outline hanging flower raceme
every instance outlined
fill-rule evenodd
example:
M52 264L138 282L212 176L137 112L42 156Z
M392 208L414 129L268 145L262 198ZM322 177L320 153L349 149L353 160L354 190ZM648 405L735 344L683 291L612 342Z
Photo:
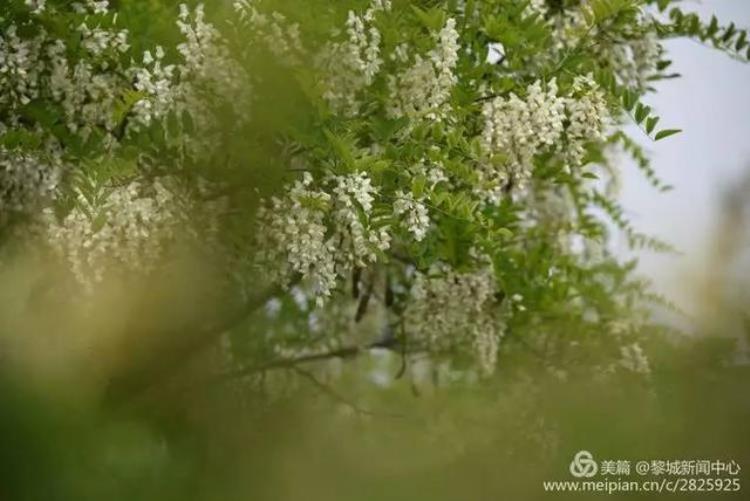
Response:
M0 222L12 212L27 213L38 207L40 203L47 201L52 197L64 170L62 160L53 154L48 154L44 156L16 151L8 151L0 146Z
M502 322L498 315L495 302L496 285L492 267L486 265L475 272L459 273L446 264L435 264L427 273L416 272L410 291L410 301L404 317L405 325L411 343L426 344L431 350L438 351L451 349L461 345L470 347L475 356L480 370L485 374L492 374L495 368L498 346L503 333Z
M383 63L381 55L381 34L375 24L375 19L378 13L390 10L390 1L374 0L364 14L359 15L353 11L348 12L344 40L327 44L316 58L316 64L325 75L323 97L335 112L348 116L356 116L361 106L361 93L373 83Z
M388 115L394 118L406 117L413 118L423 118L431 120L440 120L446 117L450 110L450 99L453 88L457 82L455 71L458 62L459 44L459 37L454 19L448 19L445 25L436 37L435 46L426 56L415 54L413 64L397 75L390 75L388 80L389 96L387 111ZM402 45L395 59L399 60L408 60L407 49Z
M283 198L273 197L259 212L259 245L262 250L258 256L261 271L267 269L275 270L267 278L283 283L289 283L297 273L310 285L320 304L336 288L338 280L349 275L353 267L370 265L376 262L381 254L389 248L391 240L387 225L373 214L373 204L377 192L366 173L332 177L324 181L321 188L316 189L314 179L308 172L301 179L295 182Z
M130 273L148 274L156 266L163 255L164 243L174 238L187 221L187 215L176 202L173 193L158 179L150 186L145 186L137 181L108 191L103 197L86 196L83 191L78 191L77 206L60 220L52 210L46 210L43 215L42 222L47 239L55 252L69 263L74 276L87 292L93 292L96 285L104 279L108 271L118 266Z
M573 95L567 99L566 105L569 123L566 129L566 136L568 140L566 152L573 165L581 165L585 152L584 148L587 143L605 140L604 133L609 117L608 105L604 93L590 75L576 77L573 84L572 91Z
M484 127L482 135L482 143L486 152L490 155L505 155L501 179L512 178L521 185L531 177L534 157L545 150L554 147L560 139L564 131L565 110L566 100L559 96L557 84L554 79L545 85L539 80L527 87L525 99L512 93L507 97L497 97L487 102L483 108Z

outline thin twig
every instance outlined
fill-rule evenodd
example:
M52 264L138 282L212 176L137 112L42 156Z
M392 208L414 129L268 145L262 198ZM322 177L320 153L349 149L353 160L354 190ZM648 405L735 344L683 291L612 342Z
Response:
M385 417L402 419L408 417L402 414L386 412L376 411L364 408L343 396L332 388L319 380L311 373L298 367L292 369L298 374L310 382L314 386L330 397L334 400L345 405L354 411L359 414L375 417Z
M282 358L258 365L245 367L224 373L218 376L218 380L225 380L243 377L265 371L277 369L293 369L302 364L313 362L337 359L348 359L370 350L379 348L384 349L391 349L397 345L397 339L387 339L389 340L379 341L362 346L357 345L344 347L331 351L306 355L290 358Z

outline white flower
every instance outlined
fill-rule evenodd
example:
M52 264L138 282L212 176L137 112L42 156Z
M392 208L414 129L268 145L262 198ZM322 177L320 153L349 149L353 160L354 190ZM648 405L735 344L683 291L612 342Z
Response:
M503 332L502 324L497 317L494 298L496 287L492 266L481 267L475 272L458 273L446 264L437 264L432 267L427 274L416 272L410 291L410 301L404 315L405 326L412 343L425 343L430 349L437 350L449 349L466 345L471 349L483 374L488 375L492 373L495 367L499 342Z
M59 181L63 169L59 159L43 159L39 156L21 152L9 151L0 147L0 218L4 218L9 211L24 212L30 210L39 202L51 197Z
M205 10L203 4L199 4L192 13L187 6L182 3L177 23L178 28L185 38L184 42L178 45L177 49L184 59L184 65L180 66L183 80L195 80L211 85L214 92L237 105L240 110L248 99L246 91L247 80L239 66L232 58L221 35L215 27L206 21Z
M531 0L528 4L524 12L525 15L531 15L536 14L542 16L546 15L549 9L548 8L546 0Z
M10 111L15 110L26 105L40 96L40 80L44 71L43 54L43 47L46 40L46 35L44 31L30 39L23 39L19 36L17 27L12 24L0 35L0 107Z
M99 55L108 50L113 50L122 53L128 52L130 46L128 43L128 30L111 31L96 27L91 30L84 21L78 28L82 36L81 45L93 55Z
M424 118L432 120L442 120L449 112L449 102L453 88L457 82L455 71L458 60L458 52L460 48L458 41L459 37L454 19L450 18L437 36L436 45L425 57L417 54L412 65L399 75L390 75L388 85L390 96L387 112L391 117L397 118L406 116L412 118ZM397 59L404 59L405 55L397 50Z
M640 34L622 44L612 44L602 49L601 58L608 59L618 79L622 85L633 88L644 89L648 86L649 77L653 75L661 58L663 50L657 34L653 32L648 32L644 34Z
M170 110L174 109L177 96L177 89L175 85L175 65L161 65L165 54L161 47L157 46L154 58L150 51L144 51L143 67L134 68L134 86L136 90L146 95L135 103L132 111L136 121L144 125L149 125L153 119L159 119L167 115Z
M277 318L282 307L282 303L280 299L276 297L273 297L266 302L265 307L266 316L269 318Z
M237 122L242 123L250 119L248 113L252 99L252 88L249 76L242 66L233 58L224 39L216 28L206 20L204 7L200 3L192 12L186 5L181 4L177 25L185 40L176 47L184 61L174 69L179 81L173 92L178 110L187 110L190 114L197 132L187 144L190 155L200 157L214 151L218 142L215 137L216 119L216 99L232 104L233 116Z
M487 102L483 107L484 127L482 138L484 148L490 155L499 154L507 156L506 169L499 178L511 177L521 184L530 177L535 156L558 142L564 132L565 108L566 100L558 96L558 90L555 78L545 85L539 80L528 86L526 98L522 99L512 92L507 98L497 97Z
M39 14L45 11L46 5L46 0L25 0L25 5L32 9L32 14Z
M359 100L360 93L372 84L383 63L380 53L381 35L374 23L376 13L390 9L390 3L379 0L374 0L362 16L350 10L346 23L346 39L340 42L328 43L316 59L316 65L323 70L326 76L323 96L334 111L349 116L355 116L359 111L361 104Z
M641 27L647 27L646 30L624 27L619 39L611 43L597 44L593 47L594 53L607 67L611 68L620 84L626 87L645 90L648 85L649 77L653 76L663 53L658 34L653 30L654 21L648 14L644 14L637 24ZM585 1L578 7L567 8L552 17L547 11L548 23L553 31L554 49L553 54L557 57L582 43L582 38L591 34L591 28L588 24L584 10L591 8Z
M88 293L93 292L96 285L104 279L108 272L119 270L131 274L145 275L154 270L165 251L165 243L173 241L178 234L186 234L189 223L187 210L162 180L158 179L148 186L135 181L92 197L85 196L79 190L75 207L60 221L51 209L44 210L41 220L48 240L54 251L68 262L75 277ZM209 224L202 226L200 237L202 242L214 241L215 229Z
M347 275L351 266L358 266L363 267L376 261L379 253L387 250L390 246L390 235L386 226L375 227L371 226L373 219L371 213L377 191L367 174L363 172L346 176L335 176L334 181L335 185L333 189L335 210L333 215L336 228L337 239L340 243L338 262L342 275ZM354 201L361 207L365 217L364 224Z
M416 200L411 193L399 192L393 206L394 216L403 216L403 224L412 235L417 242L423 240L429 230L430 222L429 213L426 207L421 200Z
M380 254L390 247L390 235L385 225L376 226L371 213L377 192L368 176L364 173L332 177L322 182L322 189L316 189L311 175L306 171L302 179L295 182L283 198L272 198L259 212L259 234L258 243L261 249L257 260L261 270L275 270L265 275L270 280L286 284L295 273L300 274L309 285L319 304L333 292L338 280L349 276L353 266L363 267L376 262Z
M282 61L297 65L301 60L305 52L301 42L299 25L295 23L290 23L283 14L276 12L268 14L259 11L256 6L256 0L236 0L233 5L234 10L239 16L239 20L253 37L263 42L268 50Z
M87 5L90 10L95 14L99 15L103 14L107 14L109 7L109 0L99 0L101 1L93 0L87 0Z
M604 131L609 115L606 99L602 91L590 75L586 76L577 76L574 81L573 90L574 96L567 99L566 106L570 123L566 130L568 141L568 148L567 153L573 164L580 164L585 153L584 146L587 142L604 140Z
M619 363L620 366L630 371L641 374L648 375L651 371L648 359L638 343L635 343L620 347L621 356Z

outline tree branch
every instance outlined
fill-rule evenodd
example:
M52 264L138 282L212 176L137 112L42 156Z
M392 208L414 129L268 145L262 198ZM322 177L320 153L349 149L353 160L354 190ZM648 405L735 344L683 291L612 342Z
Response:
M408 417L402 414L376 411L364 408L346 398L329 386L318 380L313 374L298 367L293 367L294 371L308 381L314 386L334 400L347 406L357 413L368 416L377 417L385 417L401 419Z
M262 364L243 368L222 374L216 379L225 380L239 378L265 371L277 369L296 369L300 364L335 359L345 359L352 358L363 352L378 348L385 349L392 349L400 343L394 338L389 339L368 344L361 346L349 346L326 352L299 356L292 358L284 358L275 360Z
M108 382L104 392L104 404L123 405L166 380L181 368L186 362L212 344L224 333L238 325L259 308L263 306L269 299L284 292L280 286L273 286L229 311L218 311L212 320L186 332L182 328L169 332L155 333L152 337L153 341L133 355L126 366L112 376Z

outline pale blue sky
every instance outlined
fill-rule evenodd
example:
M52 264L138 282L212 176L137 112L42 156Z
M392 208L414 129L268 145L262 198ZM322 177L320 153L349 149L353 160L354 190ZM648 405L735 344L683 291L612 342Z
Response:
M657 87L658 94L648 96L644 101L654 107L663 127L684 129L683 133L656 143L650 141L634 126L631 131L652 154L653 165L662 179L676 188L665 195L653 190L633 165L627 165L623 170L623 185L621 200L637 229L666 239L685 253L680 257L649 254L641 254L641 270L655 281L657 289L673 298L690 312L695 300L693 279L707 271L706 255L709 250L718 213L721 191L745 169L750 169L750 64L743 64L717 51L688 40L675 40L667 43L673 70L682 74L683 78L661 82ZM706 18L715 13L721 22L733 21L741 27L750 28L750 0L718 0L698 2L688 0L681 5L681 9L694 11Z

